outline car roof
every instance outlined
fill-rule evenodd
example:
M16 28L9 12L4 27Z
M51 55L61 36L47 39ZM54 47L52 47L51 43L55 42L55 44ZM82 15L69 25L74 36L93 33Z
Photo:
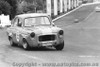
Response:
M22 18L32 17L45 16L50 16L46 13L28 13L26 14L21 14L16 16Z

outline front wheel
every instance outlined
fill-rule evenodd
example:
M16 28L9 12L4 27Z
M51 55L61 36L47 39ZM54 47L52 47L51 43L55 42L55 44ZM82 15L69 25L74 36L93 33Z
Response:
M22 45L23 49L28 50L30 49L30 47L26 40L23 40L23 44Z
M16 46L16 44L14 43L12 38L10 37L9 39L11 47L12 46Z
M62 43L56 46L55 45L56 50L62 50L64 47L64 42L62 42Z

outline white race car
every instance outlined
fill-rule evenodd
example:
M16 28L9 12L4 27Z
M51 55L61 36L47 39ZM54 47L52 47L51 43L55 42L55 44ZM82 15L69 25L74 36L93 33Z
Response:
M11 28L10 26L7 30L8 38L10 42L10 43L12 46L15 45L21 46L26 50L30 48L31 47L54 47L58 50L62 50L64 47L64 31L60 28L56 26L55 26L50 17L51 16L46 15L48 14L36 13L31 13L29 14L24 14L18 15L13 19L11 23L12 23Z

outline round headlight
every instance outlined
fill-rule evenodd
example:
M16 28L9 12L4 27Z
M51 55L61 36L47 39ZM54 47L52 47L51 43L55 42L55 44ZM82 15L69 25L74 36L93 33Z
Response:
M60 30L59 33L61 35L65 34L64 33L63 30Z
M35 37L35 33L33 31L30 35L31 37Z

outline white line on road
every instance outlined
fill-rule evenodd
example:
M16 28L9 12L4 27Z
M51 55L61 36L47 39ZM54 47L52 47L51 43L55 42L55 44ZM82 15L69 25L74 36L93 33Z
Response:
M70 14L71 13L84 6L95 4L99 4L97 3L91 3L87 4L84 4L73 10L59 17L58 17L52 21L55 21L65 16L66 15ZM95 10L91 12L83 21L87 20L95 11ZM64 29L72 27L72 25L65 26L59 25L60 26L64 28ZM99 3L100 3L100 2L99 1ZM73 22L74 22L74 21L73 20Z
M83 58L100 58L100 56L96 56L90 55L81 55L78 57Z
M41 62L45 61L47 61L43 59L35 56L28 55L23 53L19 53L19 54L28 58L33 59L39 61L43 61Z
M95 11L95 10L91 12L83 21L87 20Z
M83 21L87 20L95 11L95 10L91 12ZM64 29L72 27L74 25L63 26L59 25L64 28ZM74 22L74 21L73 20L73 22ZM81 22L82 22L82 21L81 20ZM79 23L80 23L80 22L79 21Z
M10 49L11 51L15 52L15 53L28 58L32 59L43 62L43 61L47 61L43 59L38 57L29 55L24 53L22 53L18 51Z
M65 13L65 14L58 17L52 20L53 21L55 21L71 13L84 6L96 4L99 4L100 2L95 2L93 3L83 4L80 6L67 13Z
M52 20L55 21L71 13L82 7L84 5L82 5L80 6L75 9L72 9L74 10L67 12L69 13L65 13L65 14L58 17Z

